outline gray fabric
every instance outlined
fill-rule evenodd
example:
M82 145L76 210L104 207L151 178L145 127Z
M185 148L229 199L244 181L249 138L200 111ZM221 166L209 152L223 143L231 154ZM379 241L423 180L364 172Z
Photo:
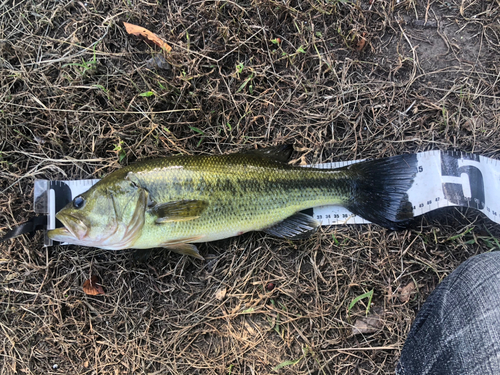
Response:
M403 348L401 357L397 366L396 375L433 375L462 374L479 375L500 374L500 251L474 256L462 264L440 284L427 300L418 314Z

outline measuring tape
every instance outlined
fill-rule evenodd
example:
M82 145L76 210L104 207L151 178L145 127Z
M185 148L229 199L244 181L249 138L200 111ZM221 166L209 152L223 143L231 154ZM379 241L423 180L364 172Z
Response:
M428 151L417 154L417 174L411 187L408 191L408 200L412 203L414 216L418 216L439 208L454 206L470 207L479 210L496 223L500 223L500 166L498 160L493 159L474 154L451 151ZM355 224L365 224L370 222L353 214L345 208L337 206L322 206L313 209L313 216L324 225ZM319 168L339 168L354 162L348 162L320 164L313 166Z
M407 193L408 199L412 204L414 216L418 216L439 208L453 206L460 206L473 208L479 210L495 222L500 223L500 168L498 160L468 153L448 151L429 151L417 153L418 170L413 183ZM61 181L35 180L34 205L35 211L39 216L9 232L3 239L12 238L18 235L34 231L46 217L46 225L42 226L48 230L56 228L56 221L55 214L76 197L86 191L100 180L69 180ZM339 206L321 206L312 209L312 214L322 225L365 224L370 222ZM311 165L306 167L333 169L362 161L363 160ZM52 246L52 241L46 235L44 241L45 246Z

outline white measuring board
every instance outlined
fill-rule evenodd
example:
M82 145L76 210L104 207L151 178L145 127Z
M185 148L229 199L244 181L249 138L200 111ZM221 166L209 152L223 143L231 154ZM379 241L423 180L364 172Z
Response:
M413 207L414 216L418 216L439 208L451 206L457 206L468 207L480 210L495 222L500 223L500 165L498 160L468 153L449 151L428 151L417 154L418 171L411 187L408 191L408 198ZM363 224L370 222L353 214L343 207L335 206L322 206L313 209L313 216L324 225L355 224ZM352 162L318 164L313 166L319 168L337 168L353 163Z
M417 154L418 171L412 185L408 191L408 197L413 206L414 217L439 208L451 206L460 206L478 209L495 222L500 223L500 165L498 160L468 153L449 151L428 151ZM87 190L100 180L75 180L59 181L35 180L34 206L36 214L46 214L48 218L47 229L53 229L56 225L55 214L74 198ZM364 224L369 222L339 206L322 206L313 209L313 216L324 225L357 224ZM306 167L332 169L339 168L363 160L341 162L312 165ZM44 245L50 246L53 242L46 237Z

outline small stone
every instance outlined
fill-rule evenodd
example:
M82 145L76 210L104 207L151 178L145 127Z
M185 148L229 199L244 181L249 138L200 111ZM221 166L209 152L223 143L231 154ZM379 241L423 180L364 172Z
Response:
M169 64L163 56L159 55L153 57L146 62L146 67L151 69L156 68L164 70L170 70L171 68L170 64Z

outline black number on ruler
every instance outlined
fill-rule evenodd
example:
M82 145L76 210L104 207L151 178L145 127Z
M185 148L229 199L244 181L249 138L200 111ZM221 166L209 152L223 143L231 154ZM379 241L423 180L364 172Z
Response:
M56 213L63 208L70 202L71 202L73 198L71 189L67 183L60 181L51 181L49 188L50 190L54 190L55 200L55 209ZM57 219L56 223L56 227L62 227L62 225Z
M73 200L71 189L67 183L60 181L51 181L50 184L49 189L54 190L55 194L56 202L55 207L57 212Z
M458 167L458 159L462 156L465 160L476 159L474 155L458 155L454 156L449 154L442 153L441 158L442 156L442 176L460 177L463 173L468 174L471 194L471 197L465 197L462 184L460 183L443 183L443 189L444 197L451 202L458 205L474 207L478 209L483 209L485 205L484 203L485 199L484 184L482 173L479 169L473 166L466 166Z

